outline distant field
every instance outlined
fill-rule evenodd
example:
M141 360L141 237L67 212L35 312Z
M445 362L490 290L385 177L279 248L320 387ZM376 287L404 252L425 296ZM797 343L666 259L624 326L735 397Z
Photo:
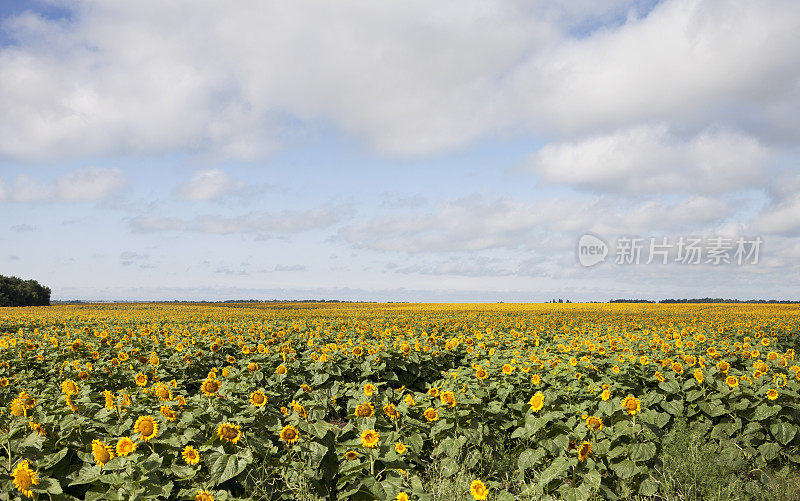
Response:
M156 304L99 304L0 309L0 499L228 499L628 499L783 498L800 495L800 487L792 479L800 467L800 368L794 354L800 347L800 305L514 304L335 304L312 303Z

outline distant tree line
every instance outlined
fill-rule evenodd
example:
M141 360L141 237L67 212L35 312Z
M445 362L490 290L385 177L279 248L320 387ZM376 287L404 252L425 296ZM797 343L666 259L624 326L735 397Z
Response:
M768 300L762 299L756 299L742 300L734 299L712 298L702 298L700 299L665 299L658 302L663 303L738 303L761 304L800 304L800 301L792 300L778 300L772 299Z
M8 277L0 275L0 306L50 306L51 289L41 285L36 280L25 280L15 277Z
M755 299L743 300L735 299L713 298L697 298L693 299L664 299L657 302L663 304L688 303L735 303L758 304L800 304L800 301L790 300L777 300L773 299L769 300L761 299ZM609 303L655 303L655 301L642 299L611 299Z

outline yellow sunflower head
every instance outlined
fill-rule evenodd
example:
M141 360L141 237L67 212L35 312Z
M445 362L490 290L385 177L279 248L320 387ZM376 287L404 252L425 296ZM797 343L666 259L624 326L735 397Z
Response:
M581 462L585 460L591 453L592 445L590 442L585 441L577 448L578 454L578 458Z
M280 439L288 444L294 444L299 438L299 433L297 429L292 425L287 425L282 428L280 435Z
M476 501L486 500L489 492L487 487L485 485L481 480L473 480L470 485L470 493Z
M127 437L123 437L117 442L116 449L116 454L122 457L127 456L132 453L136 451L137 445L131 438Z
M200 459L200 455L198 451L190 445L186 445L181 454L185 462L189 465L195 465L199 463Z
M603 422L601 418L594 416L590 416L586 418L586 425L588 429L594 431L600 431L603 427Z
M238 442L242 435L241 429L238 424L233 424L225 422L218 427L217 434L219 438L226 441L234 444Z
M379 434L373 429L364 429L361 434L361 442L363 446L369 448L373 448L377 446L379 441Z
M158 436L159 427L157 422L149 415L144 416L140 416L135 423L134 428L134 432L138 432L140 435L140 439L147 441Z
M425 410L423 414L424 416L429 422L436 421L439 419L438 412L436 409L430 407Z
M92 449L92 453L95 461L101 468L112 459L113 459L114 455L113 449L102 441L96 439L93 440L91 445Z
M249 400L251 404L255 407L262 407L267 403L267 398L265 394L259 390L255 390L251 395Z
M544 396L542 392L538 392L532 396L529 401L529 405L531 406L531 410L535 412L539 412L543 408L544 400Z
M29 489L33 486L39 484L38 473L30 468L28 460L23 460L18 463L12 474L13 480L13 484L24 496L32 498L34 493Z

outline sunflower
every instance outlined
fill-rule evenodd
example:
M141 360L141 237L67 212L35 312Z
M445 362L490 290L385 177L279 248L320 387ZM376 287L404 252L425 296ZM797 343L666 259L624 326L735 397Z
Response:
M347 451L344 455L344 458L347 460L353 460L357 458L358 457L358 453L355 451L349 450L351 451Z
M303 405L298 402L294 400L291 403L291 404L293 408L298 414L301 418L306 418L307 414L306 410Z
M11 414L18 417L22 416L27 415L27 411L23 401L19 398L14 398L10 404L10 410Z
M610 393L609 389L604 389L601 394L601 398L603 401L607 401L610 397Z
M401 442L399 442L395 444L395 450L398 454L402 454L406 452L407 448L406 445Z
M639 412L641 412L641 405L640 400L630 395L622 401L622 407L628 411L629 415L634 415Z
M429 422L435 421L439 420L438 411L430 407L425 410L423 414L424 416Z
M221 439L235 444L241 438L242 434L240 426L237 424L232 424L226 422L219 425L217 432L218 437Z
M488 377L488 373L484 368L480 367L476 369L476 373L475 374L477 379L483 380L487 378Z
M287 425L283 427L280 433L280 439L288 444L292 444L296 442L299 438L299 433L297 429L292 425Z
M255 390L251 395L249 399L250 403L255 407L262 407L267 403L267 398L265 394L259 390Z
M363 390L365 395L369 397L373 395L376 391L377 390L375 386L370 383L369 383L364 386Z
M470 493L476 501L482 500L486 500L488 496L488 489L485 485L481 480L473 480L470 485Z
M276 368L275 373L279 375L284 375L287 373L287 369L285 365L281 364Z
M370 402L361 402L356 408L355 413L356 417L363 418L368 418L374 415L374 405Z
M531 376L531 380L532 384L537 385L541 383L541 378L539 374L534 374Z
M604 425L602 419L598 417L594 416L590 416L586 418L586 424L587 428L593 431L598 431L602 429Z
M772 401L776 400L779 396L779 392L775 389L769 389L766 394L767 398Z
M140 439L147 441L158 436L159 427L157 422L149 415L144 416L140 416L135 423L134 428L134 432L140 433Z
M154 393L160 401L166 401L172 399L172 394L170 390L164 385L160 383L156 384L158 385L154 385Z
M258 364L253 362L250 362L247 366L247 370L250 372L254 372L258 370Z
M704 384L704 375L703 371L699 368L698 368L693 371L693 376L696 381L700 384Z
M201 385L201 390L205 396L213 396L219 391L220 385L219 381L211 378L207 378Z
M175 421L177 416L177 412L170 407L166 405L162 405L160 408L160 412L162 416L171 422Z
M590 455L592 447L592 443L585 441L578 447L578 460L582 462Z
M415 402L412 395L411 394L407 394L404 398L404 402L407 406L412 407L415 405ZM800 372L797 373L800 374Z
M395 407L393 403L388 403L383 407L383 411L386 416L393 420L398 419L399 417L399 413Z
M107 410L112 411L116 410L116 398L110 390L104 390L103 395L104 393L105 401L104 405Z
M143 374L144 373L139 373L135 378L135 382L138 386L143 387L147 385L147 381L148 381L147 375Z
M544 400L544 396L542 392L538 392L532 396L529 401L529 405L531 406L531 410L535 412L539 412L543 408Z
M452 408L456 406L457 403L455 397L454 393L451 391L446 391L441 394L440 398L443 404L448 406Z
M123 437L117 442L116 449L116 455L122 457L127 456L132 453L136 451L137 445L131 438L127 437Z
M195 465L199 463L200 459L200 455L198 451L190 445L186 445L181 454L185 462L189 465Z
M399 492L395 499L397 500L395 501L409 501L409 496L406 492L402 491L400 492Z
M107 445L102 441L96 439L93 440L91 445L92 449L92 453L95 461L101 468L112 459L114 458L114 452L111 446Z
M39 483L38 473L30 468L27 460L19 461L12 474L13 479L13 484L25 497L33 497L33 493L30 489L31 486L38 485Z
M214 501L215 499L208 491L202 490L198 490L198 491L194 498L194 501Z
M70 396L74 395L78 393L79 389L75 382L70 379L68 379L61 384L62 391L65 395Z
M731 375L726 377L725 381L728 386L732 389L738 386L739 384L739 380L734 376Z
M30 429L39 435L44 436L46 436L46 431L42 424L37 422L31 421L27 424L29 424Z
M433 398L434 398L438 397L439 393L439 391L438 387L433 387L428 390L428 395Z
M506 375L510 375L515 369L515 367L509 364L504 364L501 369L502 373Z
M364 429L361 434L361 442L363 446L368 448L372 448L376 447L379 441L379 434L373 429Z

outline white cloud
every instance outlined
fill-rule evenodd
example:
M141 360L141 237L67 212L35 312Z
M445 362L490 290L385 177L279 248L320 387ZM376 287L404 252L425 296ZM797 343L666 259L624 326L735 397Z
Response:
M530 158L529 167L547 182L565 184L592 191L640 193L662 193L678 191L708 193L719 193L758 186L766 182L762 174L767 168L771 159L770 151L752 137L725 130L710 130L689 138L680 137L665 126L639 126L639 127L591 137L579 141L548 144Z
M527 252L539 249L570 249L584 231L593 231L608 237L620 235L665 236L690 232L705 232L711 234L735 212L735 203L743 203L706 197L690 197L677 201L651 200L633 204L621 205L617 199L584 196L579 198L554 197L528 202L506 197L490 197L476 194L464 198L444 200L433 210L424 212L416 211L368 219L341 228L337 233L338 238L358 248L386 251L398 251L414 253L465 252L492 249L523 249Z
M186 183L179 185L176 189L176 193L181 197L187 200L200 201L208 201L220 199L228 196L245 194L248 190L244 182L233 179L220 169L209 169L195 172L191 180Z
M792 236L800 235L800 194L796 194L777 204L770 205L764 208L752 222L751 227L754 231Z
M635 1L585 2L559 7L550 2L488 2L480 0L399 3L352 1L327 4L312 1L237 3L179 2L168 7L154 0L133 3L87 0L74 4L75 14L69 22L48 21L29 14L6 20L4 27L17 44L0 49L0 157L23 159L110 154L154 154L189 151L218 157L251 158L261 156L318 124L331 124L386 154L423 155L455 148L506 131L534 130L554 140L657 121L676 122L695 129L714 124L749 133L760 141L786 143L799 139L794 117L800 104L795 86L800 72L797 32L800 22L800 4L792 0L739 1L705 0L666 0L648 12Z
M105 199L118 192L127 185L127 179L120 169L116 168L85 167L75 171L67 173L50 182L40 182L26 175L19 175L12 181L7 183L0 177L0 202L6 201L19 202L68 202L99 201Z
M232 217L209 214L196 216L190 219L184 219L154 216L137 216L129 220L129 227L133 233L149 233L179 231L224 235L231 234L253 234L263 236L284 235L327 228L338 222L351 211L349 207L342 205L329 207L321 206L303 210L286 210L279 212L256 211Z

